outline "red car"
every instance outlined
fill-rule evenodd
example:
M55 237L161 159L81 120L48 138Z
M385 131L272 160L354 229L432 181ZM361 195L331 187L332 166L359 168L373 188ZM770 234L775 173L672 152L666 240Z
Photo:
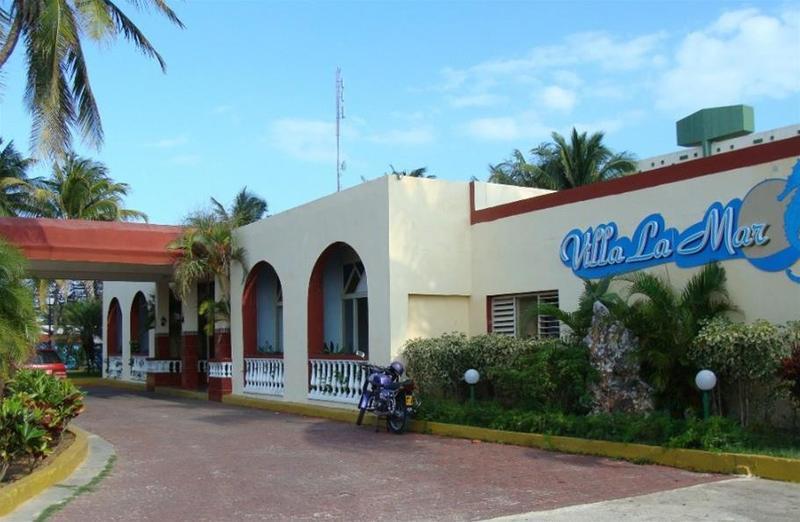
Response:
M60 378L66 378L67 376L66 368L55 350L47 349L37 349L35 354L31 359L24 367L30 369L35 369L44 371L45 373L54 375Z

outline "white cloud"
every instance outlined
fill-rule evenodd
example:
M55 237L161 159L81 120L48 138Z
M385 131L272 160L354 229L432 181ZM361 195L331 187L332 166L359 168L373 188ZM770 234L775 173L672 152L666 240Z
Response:
M433 142L435 138L433 130L426 127L406 129L394 129L383 132L375 133L367 136L367 140L373 143L395 145L421 145Z
M464 132L472 138L484 141L493 141L538 140L546 138L550 133L550 129L541 123L534 113L525 113L518 116L513 116L478 118L469 121L464 127Z
M150 144L149 146L157 148L166 149L170 149L175 148L188 143L188 137L185 135L173 136L175 137L164 138Z
M657 104L659 108L675 111L688 111L708 106L751 102L761 98L781 99L800 92L800 10L786 11L776 15L767 15L756 9L745 9L725 13L705 29L688 34L677 48L673 65L662 77L657 92Z
M552 110L563 111L568 112L572 110L576 103L577 97L575 92L555 85L551 85L543 89L539 94L538 99L539 103Z
M266 140L270 144L284 153L298 159L314 162L335 162L336 153L335 144L335 128L334 123L328 121L296 118L284 118L272 122Z
M180 154L182 155L177 155L170 158L169 161L172 164L182 166L195 166L200 164L202 160L202 156L195 154Z
M505 97L487 93L481 93L477 94L471 94L460 96L449 97L450 105L456 108L475 107L487 107L496 105L504 101Z

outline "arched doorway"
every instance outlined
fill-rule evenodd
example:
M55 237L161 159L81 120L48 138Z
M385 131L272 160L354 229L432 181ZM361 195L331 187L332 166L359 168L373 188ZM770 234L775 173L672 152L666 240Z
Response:
M244 347L244 353L246 357L257 356L281 356L283 352L283 294L280 279L272 266L268 263L263 261L256 264L249 273L245 284L242 308Z
M346 243L338 242L329 246L319 257L312 272L309 284L308 301L308 356L325 355L351 356L360 351L369 354L369 330L367 274L364 265L356 251Z
M272 395L282 395L285 388L283 360L283 289L277 273L269 263L263 261L256 264L249 273L244 288L242 303L244 362L244 392Z
M109 306L106 325L106 348L107 356L122 356L122 314L118 299L113 297Z
M131 305L130 316L130 348L131 356L138 355L149 355L149 332L150 328L148 314L148 303L142 291L136 293Z

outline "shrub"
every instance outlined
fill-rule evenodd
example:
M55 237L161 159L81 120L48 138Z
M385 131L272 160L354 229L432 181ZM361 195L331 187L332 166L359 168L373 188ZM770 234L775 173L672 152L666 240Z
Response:
M83 411L83 394L68 380L62 380L38 370L19 370L7 385L6 390L7 395L20 394L26 396L30 407L42 412L37 424L49 434L54 444L60 442L63 431L71 420Z
M460 397L464 395L463 373L468 369L473 368L479 371L481 375L482 387L488 385L485 379L488 369L499 365L508 359L512 353L520 351L529 341L521 340L513 337L493 334L477 336L470 338L461 333L452 333L429 339L412 339L406 343L403 354L409 374L413 376L419 388L423 393L433 396Z
M2 480L11 462L16 459L26 456L31 457L31 465L45 456L50 450L51 437L47 430L42 427L44 412L34 406L31 397L24 393L16 393L0 399L0 481Z
M495 402L484 402L459 404L452 401L425 398L422 402L418 416L422 419L449 423L472 425L504 430L631 443L643 443L679 448L693 448L715 451L748 446L750 436L736 422L718 416L705 420L695 418L677 419L664 412L656 412L644 415L640 414L621 413L584 415L572 415L559 412L538 412L515 409L505 409Z
M591 364L588 347L582 346L572 346L553 340L527 343L521 350L511 354L507 360L488 369L487 376L493 385L496 399L505 405L538 410L554 410L566 412L585 413L591 408L592 399L588 386L597 374Z
M781 330L767 321L759 320L749 324L733 323L726 319L720 317L711 320L700 330L689 352L690 358L702 367L711 369L736 387L739 404L740 422L743 427L748 423L753 384L757 382L766 383L773 379L777 372L780 360L787 354L787 346Z
M787 385L789 394L797 407L800 407L800 320L787 323L785 331L785 339L790 355L782 360L779 369L779 376Z

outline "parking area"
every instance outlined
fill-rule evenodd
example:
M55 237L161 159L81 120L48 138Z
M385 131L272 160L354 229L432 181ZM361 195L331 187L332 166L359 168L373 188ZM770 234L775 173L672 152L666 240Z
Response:
M641 495L721 480L719 476L693 473L659 466L641 465L600 458L552 453L534 449L415 434L393 435L347 424L206 402L95 387L89 390L87 409L77 424L113 443L118 457L112 473L94 491L80 495L55 516L53 520L218 520L321 519L366 520L477 520Z

